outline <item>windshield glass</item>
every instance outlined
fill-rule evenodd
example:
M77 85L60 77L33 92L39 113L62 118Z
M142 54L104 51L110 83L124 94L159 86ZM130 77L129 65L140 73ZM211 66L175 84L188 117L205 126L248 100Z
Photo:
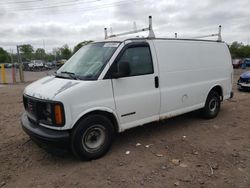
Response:
M73 55L57 72L57 76L63 77L63 75L69 75L65 77L70 78L76 78L86 80L96 80L107 63L119 45L121 43L115 42L100 42L98 43L94 43L84 46Z

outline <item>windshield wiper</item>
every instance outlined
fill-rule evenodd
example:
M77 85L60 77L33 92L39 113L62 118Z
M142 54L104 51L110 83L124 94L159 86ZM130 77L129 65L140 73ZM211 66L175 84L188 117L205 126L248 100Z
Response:
M71 78L77 80L81 79L75 74L76 73L66 71L63 71L59 73L66 74Z

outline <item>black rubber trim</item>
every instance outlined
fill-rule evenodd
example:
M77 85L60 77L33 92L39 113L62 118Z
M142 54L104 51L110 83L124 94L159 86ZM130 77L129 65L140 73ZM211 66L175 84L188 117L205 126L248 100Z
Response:
M121 115L121 117L123 117L136 114L136 112L132 112L125 114Z
M31 139L42 144L47 144L53 146L61 147L65 148L69 146L70 140L70 132L68 131L62 130L64 131L59 130L55 130L49 129L45 127L40 126L31 122L28 118L26 113L24 113L21 118L22 129L31 137Z
M230 98L233 98L234 94L234 92L230 92Z
M159 88L159 80L158 76L155 76L154 80L155 82L155 88Z

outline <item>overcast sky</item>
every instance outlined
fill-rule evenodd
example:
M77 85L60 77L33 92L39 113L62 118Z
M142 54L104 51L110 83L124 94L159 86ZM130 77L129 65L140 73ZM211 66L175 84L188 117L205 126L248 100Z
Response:
M136 22L137 28L148 27L148 16L153 15L153 27L157 37L174 37L174 33L177 32L179 37L189 37L216 33L218 29L218 25L222 24L222 39L228 43L235 41L243 42L245 44L249 43L250 31L250 0L166 0L105 0L0 0L0 46L9 51L9 49L15 49L17 44L31 44L36 48L45 46L46 51L50 51L55 47L60 47L64 44L68 44L71 48L78 43L85 40L96 40L103 39L104 35L103 27L112 28L114 33L131 30L133 29L133 22ZM147 37L147 32L141 34Z

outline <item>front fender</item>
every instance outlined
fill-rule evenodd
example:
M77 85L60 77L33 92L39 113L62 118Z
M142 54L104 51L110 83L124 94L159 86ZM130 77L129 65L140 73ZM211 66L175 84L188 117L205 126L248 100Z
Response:
M117 114L116 113L113 109L106 107L95 107L84 111L77 116L73 122L73 124L72 128L74 127L79 120L87 114L97 111L107 112L113 114L116 119L116 122L117 120L119 131L120 129L120 121Z

